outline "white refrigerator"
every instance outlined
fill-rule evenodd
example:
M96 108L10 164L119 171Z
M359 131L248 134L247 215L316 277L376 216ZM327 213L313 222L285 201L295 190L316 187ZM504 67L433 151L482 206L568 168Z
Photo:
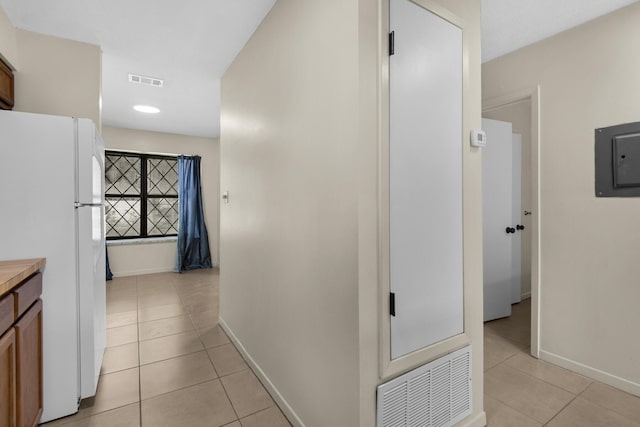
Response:
M43 271L43 412L41 423L77 412L80 399L95 395L106 342L105 238L104 225L104 143L91 120L7 111L0 111L0 252L0 260L46 257L46 265Z

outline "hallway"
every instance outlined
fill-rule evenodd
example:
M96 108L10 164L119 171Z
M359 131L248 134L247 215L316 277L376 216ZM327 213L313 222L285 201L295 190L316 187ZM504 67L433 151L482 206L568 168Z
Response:
M202 270L181 274L169 273L120 278L107 283L107 344L98 391L96 398L84 400L78 414L44 424L48 427L198 427L203 425L218 427L286 427L291 426L272 399L218 325L218 270ZM530 299L513 306L513 316L485 323L485 408L489 427L580 426L640 427L640 398L531 357L529 353Z
M44 424L48 427L201 427L286 427L290 425L272 399L218 325L218 270L199 270L180 274L168 273L117 278L107 283L107 344L96 398L83 400L78 414Z

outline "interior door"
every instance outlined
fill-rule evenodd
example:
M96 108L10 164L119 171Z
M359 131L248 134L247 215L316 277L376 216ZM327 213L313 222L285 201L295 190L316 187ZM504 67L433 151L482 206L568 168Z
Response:
M505 293L510 295L509 304L521 302L522 270L521 248L524 225L521 218L521 192L522 174L521 170L522 152L522 138L520 134L511 133L511 123L487 119L483 119L483 127L491 141L483 154L483 195L484 237L485 321L510 316L510 305L507 309ZM508 282L510 290L506 289Z
M483 225L483 265L484 321L510 316L511 312L513 255L512 250L512 244L515 233L515 225L512 221L513 213L512 201L513 185L513 158L512 127L511 123L488 119L482 119L482 125L487 137L487 146L483 148L482 159Z
M462 29L408 0L390 0L390 29L393 33L394 47L390 60L389 227L390 288L395 300L395 314L391 318L391 358L395 358L463 332L462 193Z
M522 238L524 227L521 217L521 202L522 174L521 170L522 152L522 135L513 132L512 137L512 193L512 220L512 227L516 227L516 233L511 233L512 245L512 267L511 304L518 303L521 301L522 276L522 260L521 256Z

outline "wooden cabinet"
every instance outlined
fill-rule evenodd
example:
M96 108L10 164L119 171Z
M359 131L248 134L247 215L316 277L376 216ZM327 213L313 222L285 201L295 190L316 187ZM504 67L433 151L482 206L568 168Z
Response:
M40 298L42 291L42 273L28 274L34 271L20 268L4 267L9 272L3 272L3 267L0 262L0 335L0 427L36 427L39 423L43 408L43 390L42 386L43 376L43 333L42 302Z
M15 319L17 319L23 315L39 298L42 293L42 273L36 273L25 280L18 286L13 289L12 293L14 297L14 307Z
M14 328L11 328L0 337L0 426L16 426L16 346Z
M32 427L37 426L43 409L42 374L42 302L39 298L26 312L14 326L16 338L17 384L16 388L17 400L17 427Z
M0 109L4 109L9 110L13 109L14 103L14 77L13 72L10 67L6 64L0 59Z
M0 336L6 331L13 325L15 319L14 310L14 295L11 293L0 298Z

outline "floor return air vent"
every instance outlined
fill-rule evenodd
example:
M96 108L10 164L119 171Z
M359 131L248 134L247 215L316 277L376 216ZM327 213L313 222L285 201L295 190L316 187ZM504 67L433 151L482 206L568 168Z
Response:
M439 427L452 426L472 413L471 345L431 362L379 386L377 392L377 427Z

